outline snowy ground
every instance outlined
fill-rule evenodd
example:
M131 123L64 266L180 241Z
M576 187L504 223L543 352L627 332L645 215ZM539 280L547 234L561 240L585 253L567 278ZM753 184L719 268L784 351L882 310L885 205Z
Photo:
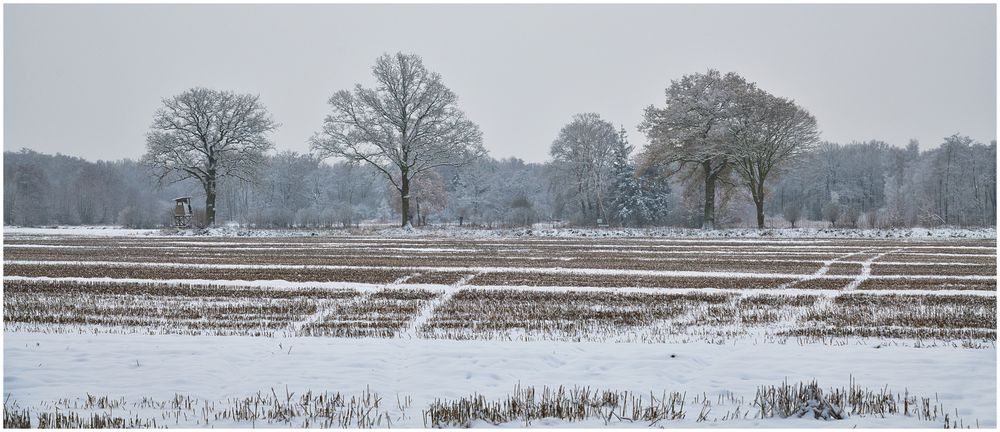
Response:
M674 228L581 228L501 229L490 230L464 229L451 226L439 228L431 227L410 231L396 228L379 230L378 234L387 237L410 236L436 236L466 238L496 237L503 238L515 237L612 238L653 237L684 238L912 238L916 239L961 238L996 238L996 230L992 228L973 229L957 228L922 228L876 229L804 228L762 229L742 228L709 230Z
M996 228L910 228L888 229L810 228L755 229L747 228L723 229L707 231L698 229L674 228L588 228L554 227L549 224L538 224L538 227L514 229L477 229L463 228L452 225L432 226L409 230L398 228L382 228L364 227L357 229L311 229L305 228L274 230L247 228L236 225L229 225L206 229L131 229L109 226L3 227L4 236L38 235L109 236L197 236L242 237L274 237L375 235L388 238L399 237L509 238L536 237L590 238L624 238L647 237L692 238L898 238L925 239L961 238L980 239L996 239Z
M88 394L135 399L145 396L166 400L178 394L215 402L277 388L279 393L329 390L355 394L369 388L389 399L412 396L412 407L402 412L392 407L397 426L423 427L421 408L438 398L452 399L477 392L489 398L504 397L517 385L584 386L632 391L642 394L678 391L692 395L706 393L712 400L728 391L751 399L758 386L816 379L821 386L844 387L853 378L859 385L937 397L947 411L956 410L965 423L989 428L996 427L996 349L968 349L805 345L617 344L545 342L451 341L408 339L274 338L7 333L4 344L4 391L25 406ZM696 423L693 414L676 426L791 427L937 427L941 425L902 416L855 418L831 422L797 419L778 419ZM603 422L591 422L586 426L601 426ZM719 412L734 406L716 407Z
M3 233L5 237L12 236L22 236L26 235L35 236L60 235L90 236L101 237L124 236L147 236L160 234L160 230L156 229L133 229L110 226L66 226L44 227L31 227L3 226Z
M381 236L261 238L147 236L129 232L104 237L80 228L65 235L5 228L5 316L4 349L4 393L12 408L44 412L74 410L90 396L127 401L120 406L77 411L159 419L161 426L264 426L268 425L198 417L199 404L210 404L217 414L238 398L330 391L352 396L371 390L391 402L382 405L390 426L424 427L423 410L438 399L453 400L476 393L495 400L512 393L516 386L587 386L644 395L680 391L690 407L684 419L657 425L668 427L941 427L944 414L966 426L997 427L995 305L996 251L995 233L965 231L889 239L660 237L592 239L589 230L557 238L425 237L388 238ZM845 420L754 419L751 403L759 387L815 380L824 388L860 387L929 398L940 415L932 422L913 415L855 416ZM847 330L888 330L879 337L775 337L778 330L828 330L839 314L856 313L867 321ZM333 325L387 325L383 338L296 337L304 327L325 323ZM892 331L928 330L927 323L943 320L953 325L944 336L921 340L892 337ZM438 327L456 319L474 326L506 328L505 314L516 314L513 330L462 333L462 327ZM774 297L747 316L732 320L730 307L765 294ZM181 398L197 400L193 408L175 410L172 417L148 403ZM253 337L257 325L281 318L289 323L288 329ZM728 295L724 303L685 303L674 295ZM351 292L341 300L290 296L288 292ZM422 300L378 301L386 292L433 294ZM534 421L532 426L605 426L604 419L578 423ZM685 312L649 320L651 309L685 306ZM837 304L838 299L872 297L855 311ZM908 295L897 306L886 307L873 297ZM705 421L696 421L704 400L716 401ZM557 313L568 327L554 332L547 326ZM93 323L96 318L115 318L122 328ZM503 296L477 303L476 292ZM617 420L609 425L620 427L650 426ZM181 286L191 290L173 294L156 291ZM301 418L272 426L302 426ZM721 420L740 408L739 420ZM445 334L472 340L437 339ZM782 304L809 297L803 305ZM970 339L951 339L960 334L977 335ZM618 319L637 321L621 328Z

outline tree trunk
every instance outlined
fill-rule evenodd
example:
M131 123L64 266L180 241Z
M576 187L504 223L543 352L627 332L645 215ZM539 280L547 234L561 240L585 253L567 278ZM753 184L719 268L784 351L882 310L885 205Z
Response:
M401 196L401 226L406 227L410 222L409 200L410 182L406 172L401 175L401 188L400 192Z
M418 197L414 199L415 209L415 214L417 222L417 226L422 226L423 224L423 220L422 215L420 209L420 202L419 195Z
M756 209L756 213L757 225L759 229L764 229L764 204L763 197L758 198L754 198ZM794 229L794 221L792 225Z
M216 219L216 180L210 171L211 178L210 176L205 185L206 197L206 217L208 226L214 226Z
M756 216L758 229L764 229L764 182L763 178L756 184L751 186L753 189L752 197L756 208Z
M717 174L713 173L710 160L702 163L705 173L705 186L704 209L704 213L702 225L702 229L711 230L715 230L715 186Z

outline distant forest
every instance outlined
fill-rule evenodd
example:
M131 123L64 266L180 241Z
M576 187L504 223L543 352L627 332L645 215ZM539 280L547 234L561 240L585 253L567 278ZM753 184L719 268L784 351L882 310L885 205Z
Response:
M807 220L840 227L994 226L996 218L996 141L986 145L955 134L933 149L920 151L915 141L902 148L877 141L846 144L821 143L766 184L769 194L764 207L769 227L787 227ZM141 228L170 226L174 197L193 196L197 213L203 214L203 188L194 179L159 187L147 167L134 160L92 162L64 155L48 155L28 150L4 152L4 224L24 226L63 225L118 225ZM344 162L326 163L314 155L282 152L267 155L252 179L225 178L218 186L217 220L255 227L348 227L370 222L394 222L399 212L399 194L372 167ZM538 222L561 221L583 226L597 225L597 215L580 202L582 191L567 161L554 160L542 164L485 156L466 166L438 168L417 179L411 196L415 225L447 223L489 227L522 226ZM655 166L617 179L612 165L602 198L608 203L607 223L613 226L657 226L700 227L703 215L704 181L666 173ZM743 186L723 176L716 186L716 224L721 227L755 227L753 204ZM642 165L629 155L629 163Z

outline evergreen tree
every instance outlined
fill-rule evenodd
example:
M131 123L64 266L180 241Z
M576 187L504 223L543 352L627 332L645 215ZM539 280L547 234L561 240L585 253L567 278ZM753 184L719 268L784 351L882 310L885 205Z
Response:
M653 173L645 173L641 176L636 173L636 166L630 157L633 147L628 142L625 129L621 127L620 132L620 143L614 149L612 165L614 183L613 188L615 194L612 203L612 214L619 226L630 225L637 226L655 223L667 215L669 207L668 198L669 186L666 180L659 178Z

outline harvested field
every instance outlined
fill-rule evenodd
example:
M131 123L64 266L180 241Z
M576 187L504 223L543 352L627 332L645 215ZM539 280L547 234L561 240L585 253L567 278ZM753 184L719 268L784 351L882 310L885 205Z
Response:
M995 427L995 371L996 315L995 242L978 240L696 239L644 238L522 238L456 239L350 237L256 238L100 237L24 237L9 238L4 257L5 375L5 425L97 427L390 427L578 424L583 427L749 425L810 427L820 420L835 426L943 425ZM812 379L845 385L822 390ZM863 387L845 378L863 378Z
M445 304L435 310L433 318L419 329L424 338L469 339L590 341L638 342L651 343L700 338L707 340L768 332L763 328L793 318L814 305L818 297L757 294L743 296L734 294L697 292L654 294L638 293L502 290L462 289Z
M829 307L810 310L802 318L802 324L807 326L782 333L795 336L830 337L871 337L887 339L996 340L996 301L995 297L979 296L941 295L934 296L890 294L886 295L876 295L864 293L851 293L837 296Z
M433 271L419 274L406 280L406 282L410 284L425 284L448 285L454 284L463 278L474 273L452 272L441 272Z
M314 321L307 323L297 333L303 336L360 337L395 337L426 305L431 300L439 296L435 293L422 290L381 290L370 294L355 302L334 304L332 308L320 312Z
M790 287L798 289L838 290L842 289L852 282L854 278L844 276L846 277L830 277L810 279L800 280L793 283Z
M957 290L992 299L996 290L995 242L984 240L839 240L833 239L753 240L641 238L582 239L578 238L444 239L352 237L236 238L32 237L8 238L5 251L6 323L17 330L335 337L423 337L453 339L619 340L648 342L748 339L817 335L818 318L850 290L890 295L879 307L892 308L895 291L933 296ZM888 334L873 323L821 334L881 338L988 339L981 328L931 331L908 320ZM914 316L938 317L938 310L901 307Z
M145 284L103 282L44 282L13 280L4 283L4 320L8 331L39 331L99 333L122 333L271 336L292 332L295 323L317 312L320 305L348 302L359 296L358 291L319 289L285 290L207 285Z
M303 282L351 282L381 284L387 283L412 273L412 271L392 269L363 269L285 268L214 268L189 266L87 265L78 264L66 265L6 264L4 268L6 275L38 277L71 277L127 279L165 279L180 280L184 279L233 280L253 281L258 280L279 280Z
M644 287L667 288L731 288L760 289L775 288L784 283L789 283L796 280L791 278L732 278L666 277L626 275L591 275L530 273L526 272L492 272L478 275L469 282L471 285L490 286L545 286L568 287Z
M866 280L859 285L857 289L862 290L971 290L996 291L998 281L994 278L990 279L974 279L942 278L926 279L904 278L872 278Z
M996 276L996 267L987 265L964 264L952 263L948 265L923 265L918 263L908 264L882 264L876 263L872 265L871 275L929 275L952 276L968 276L972 275L985 276Z

